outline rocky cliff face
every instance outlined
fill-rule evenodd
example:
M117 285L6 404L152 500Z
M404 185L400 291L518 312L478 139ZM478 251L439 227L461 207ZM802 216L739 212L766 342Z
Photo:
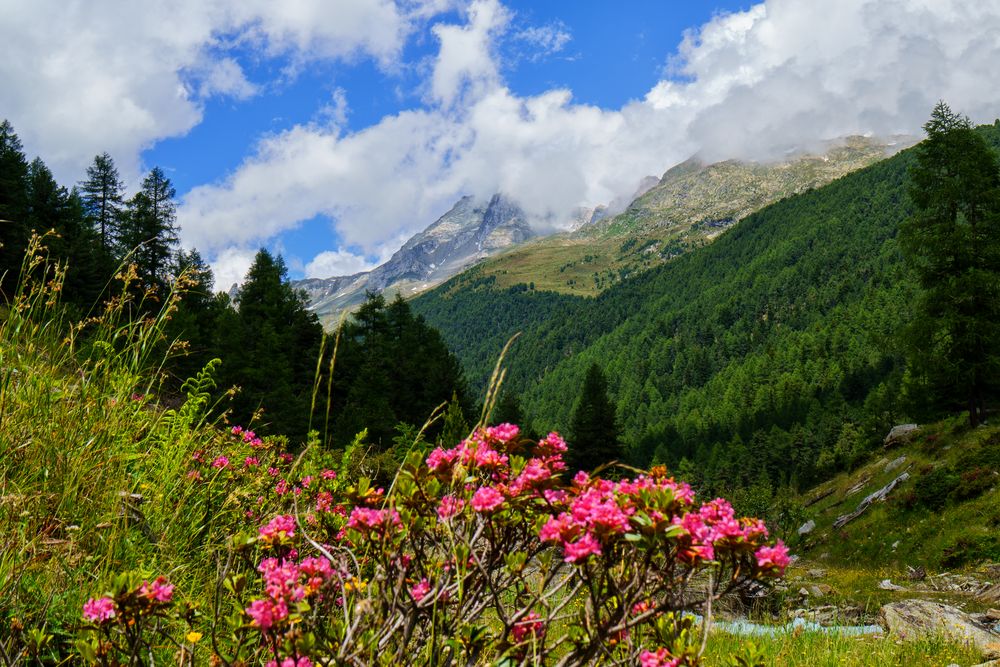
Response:
M412 237L385 263L369 272L346 276L296 281L294 286L305 291L309 298L310 307L326 322L335 319L341 311L348 310L362 302L367 291L400 292L408 296L437 285L472 264L494 253L527 240L534 235L522 210L504 195L495 195L487 202L480 202L469 196L461 198L453 208L422 232Z

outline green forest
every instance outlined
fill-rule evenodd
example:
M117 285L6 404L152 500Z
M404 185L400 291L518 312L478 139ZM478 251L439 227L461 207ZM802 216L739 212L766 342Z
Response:
M664 463L718 492L762 482L771 487L804 488L838 470L847 469L903 417L929 418L942 403L929 401L920 384L906 372L904 332L914 313L917 285L896 239L901 224L915 212L908 188L918 149L911 149L818 189L782 200L747 218L712 244L612 287L595 298L580 298L522 289L498 290L471 271L414 300L412 307L438 329L464 364L472 386L480 386L507 337L522 332L510 353L508 389L517 395L528 419L565 429L570 423L577 392L590 365L600 365L607 377L628 459L635 464ZM976 130L995 151L1000 145L1000 127L993 125Z

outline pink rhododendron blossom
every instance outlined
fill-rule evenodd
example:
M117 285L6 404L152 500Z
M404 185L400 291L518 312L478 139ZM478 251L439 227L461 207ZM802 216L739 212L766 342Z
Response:
M489 427L486 430L487 437L495 440L503 444L509 443L517 438L520 433L520 428L516 425L508 423L503 423L498 425Z
M539 640L545 635L545 624L541 619L540 615L534 612L529 612L511 628L511 638L515 644L519 644L529 640Z
M544 439L540 440L537 446L536 451L539 456L550 455L557 455L567 453L567 446L565 441L557 432L550 432Z
M481 513L491 513L501 506L504 502L504 496L493 487L480 487L473 496L471 503L474 510Z
M275 486L274 489L275 494L279 496L283 495L289 492L290 488L288 483L285 479L280 479Z
M431 586L427 578L423 578L421 581L410 588L410 594L413 599L418 602L422 600L431 590Z
M327 480L333 480L337 478L337 475L336 471L328 469L324 469L321 474L322 479Z
M300 483L303 488L308 488L313 479L313 477L307 475L300 480Z
M640 667L677 667L682 663L682 658L674 658L666 648L661 648L653 652L647 650L642 652L639 657Z
M790 563L790 559L788 553L788 549L780 539L773 547L763 546L758 549L755 554L758 567L764 570L774 570L780 575Z
M252 456L247 456L244 461L244 467L250 468L251 467L256 467L259 463L259 458Z
M356 507L352 511L345 527L352 528L364 532L369 532L375 530L381 532L388 528L397 526L401 523L399 513L394 509L387 509L379 510L362 507Z
M285 539L292 539L295 535L295 519L290 515L278 515L267 524L259 529L259 536L261 540L272 543Z
M109 597L96 598L89 599L83 606L83 616L88 620L95 623L102 623L116 616L114 601Z
M211 467L220 469L225 468L229 466L229 460L225 455L221 455L212 462Z
M456 515L464 508L465 501L452 495L447 495L442 498L437 510L437 514L440 520L446 520Z
M139 595L146 598L151 601L162 603L167 603L171 601L174 587L165 577L160 576L150 583L144 580L139 589Z
M279 622L288 616L288 608L284 598L276 602L272 600L264 599L257 599L252 602L245 612L253 621L254 625L263 631L267 631L277 622Z
M242 426L237 425L232 427L231 432L234 435L241 435L243 431L243 430Z
M577 472L574 476L572 481L574 485L579 486L584 486L588 485L590 481L590 477L588 473L582 470Z
M274 477L278 476L280 474L280 470L274 467L269 467L267 472L269 476Z
M602 553L600 544L593 535L589 533L585 533L580 539L572 543L563 544L564 556L565 561L569 563L573 563L586 558L592 555L599 555Z

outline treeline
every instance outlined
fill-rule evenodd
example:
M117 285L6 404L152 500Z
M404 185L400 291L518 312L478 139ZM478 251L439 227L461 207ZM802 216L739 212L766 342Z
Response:
M453 344L471 377L482 377L507 335L523 331L510 356L510 389L519 395L528 418L552 427L569 427L575 392L594 363L604 369L617 410L628 457L635 464L664 463L709 488L720 491L754 485L803 487L853 463L905 414L924 419L920 401L904 378L906 363L898 334L909 319L917 285L904 264L896 239L900 224L913 214L908 175L915 158L912 149L815 190L783 200L747 218L710 245L627 280L591 300L552 296L541 292L515 292L460 278L415 300L413 306ZM978 129L995 150L1000 144L1000 126Z
M263 433L288 435L293 443L304 442L311 424L336 447L351 441L356 432L368 427L370 444L388 448L400 422L420 426L438 404L455 397L456 409L471 412L459 364L435 333L400 300L388 305L379 297L370 299L342 333L327 419L327 393L314 392L318 367L328 375L334 344L326 342L317 316L306 308L304 295L291 287L283 259L261 248L234 299L225 293L216 293L211 269L196 249L184 250L177 241L175 190L165 172L156 166L143 177L139 190L129 197L111 155L97 155L80 183L68 188L58 184L41 159L28 160L10 122L0 122L0 298L8 304L15 291L31 235L41 235L50 258L67 266L62 301L76 320L98 313L111 296L128 295L129 316L142 317L160 310L171 290L182 294L165 327L159 356L167 358L163 388L169 394L215 358L222 359L216 373L219 396L230 394L224 402L233 423L251 424Z

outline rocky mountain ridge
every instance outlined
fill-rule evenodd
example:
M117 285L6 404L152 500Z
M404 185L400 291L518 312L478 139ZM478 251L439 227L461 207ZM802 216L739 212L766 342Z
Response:
M388 261L372 270L347 276L295 281L293 286L306 292L311 309L327 324L340 313L361 303L368 291L398 293L408 296L430 288L451 277L470 265L505 248L522 243L536 235L520 207L508 197L498 194L485 203L470 196L462 197L451 209L423 231L409 239Z

